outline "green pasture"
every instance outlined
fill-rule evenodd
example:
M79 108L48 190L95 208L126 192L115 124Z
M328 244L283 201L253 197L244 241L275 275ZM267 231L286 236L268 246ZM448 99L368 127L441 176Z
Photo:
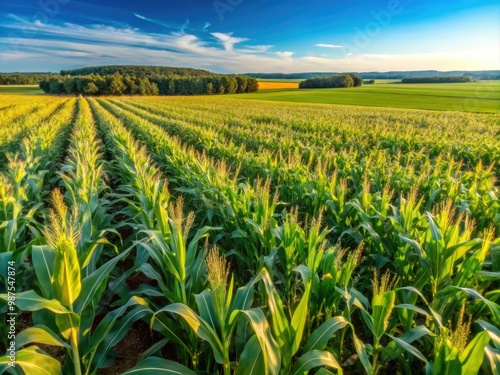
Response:
M23 95L42 95L43 91L36 85L0 85L0 94Z
M468 83L430 84L407 84L383 83L353 88L321 89L279 89L265 90L255 93L240 95L228 95L235 98L274 101L314 103L403 108L438 110L449 110L471 112L486 112L491 113L500 112L500 81L481 81Z

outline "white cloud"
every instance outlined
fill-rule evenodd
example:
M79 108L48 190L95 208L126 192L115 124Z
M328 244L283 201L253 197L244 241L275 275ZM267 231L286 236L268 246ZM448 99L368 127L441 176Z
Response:
M66 69L91 65L116 64L142 64L180 66L206 69L217 72L237 73L252 72L282 72L319 71L344 72L351 71L424 70L428 69L447 70L462 70L499 69L498 48L480 47L474 50L465 50L447 54L354 54L336 58L315 55L299 56L291 51L272 52L273 45L239 45L249 39L235 36L231 33L215 32L211 33L218 43L200 30L198 35L186 32L148 33L132 27L114 27L103 24L84 26L67 23L62 25L44 24L40 28L25 19L10 17L11 23L0 23L11 30L0 37L0 71L33 71ZM27 26L37 31L24 37L22 30Z
M293 55L295 53L288 51L284 51L282 52L276 52L276 55L281 58L284 59L290 59Z
M343 46L339 45L328 44L318 43L320 44L315 44L316 47L329 48L343 48Z
M235 44L243 42L248 41L248 38L246 38L232 37L233 33L226 33L214 32L210 34L219 40L219 41L224 47L226 51L232 51L234 47Z

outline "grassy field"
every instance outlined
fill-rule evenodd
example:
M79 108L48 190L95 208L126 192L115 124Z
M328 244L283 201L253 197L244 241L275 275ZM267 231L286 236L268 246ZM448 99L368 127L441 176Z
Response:
M249 375L360 374L494 374L499 363L500 291L500 115L309 103L244 100L223 96L167 97L73 97L30 95L36 88L1 88L0 99L0 270L0 318L4 323L16 311L16 325L0 324L0 354L16 352L16 374L40 375L117 374ZM432 92L436 98L470 95L469 86L413 86L400 88L414 98ZM8 368L9 356L0 357L0 373ZM483 100L496 100L498 93L485 92Z
M0 85L0 95L18 95L16 94L23 95L42 95L44 94L42 90L36 85Z
M337 89L309 89L305 90L291 89L275 89L263 90L257 93L239 96L234 94L232 97L240 99L313 103L353 105L387 107L462 111L471 112L500 112L500 81L484 81L482 82L447 84L385 84L365 85L359 88Z
M245 99L284 102L293 102L383 107L460 111L469 112L500 113L500 81L485 81L469 83L439 84L416 84L378 83L357 88L339 89L316 89L298 90L298 80L259 80L260 92L248 94L225 95L221 98ZM41 95L42 91L36 86L0 86L0 94L8 94Z

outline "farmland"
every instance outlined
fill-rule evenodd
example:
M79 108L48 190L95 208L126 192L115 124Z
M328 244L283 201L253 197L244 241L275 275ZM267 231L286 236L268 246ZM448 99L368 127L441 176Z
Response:
M498 83L486 83L488 89L476 91L479 86L441 85L433 91L426 85L396 85L380 84L351 89L274 91L218 97L87 97L42 96L15 88L0 97L0 316L7 322L9 312L17 311L14 348L18 374L155 374L159 372L189 374L455 374L494 373L500 366L500 119L498 112ZM418 110L409 108L453 109L472 98L477 105L472 112ZM10 352L9 324L1 325L1 353ZM397 108L363 107L330 103L388 106L394 98ZM8 367L9 357L0 357L0 372ZM368 103L361 98L373 92Z
M232 95L236 99L248 99L287 102L318 103L327 104L358 105L363 106L407 108L437 110L450 110L472 112L500 113L500 81L485 81L466 83L434 84L417 84L377 83L384 80L377 80L375 85L364 85L363 87L345 88L341 90L335 89L309 89L299 90L290 86L297 83L275 82L266 81L259 83L266 89L257 93L241 96Z

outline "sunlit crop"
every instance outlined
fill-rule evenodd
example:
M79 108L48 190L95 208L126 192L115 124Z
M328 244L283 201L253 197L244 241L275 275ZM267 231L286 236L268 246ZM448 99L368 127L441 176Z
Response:
M0 314L6 322L8 295L7 262L15 262L18 321L15 342L17 368L10 368L8 356L0 357L0 372L16 374L96 374L117 363L116 344L126 344L127 334L142 321L144 336L154 340L153 346L141 352L124 374L180 373L185 374L446 374L496 373L500 367L500 117L496 115L250 101L218 97L109 97L92 98L38 97L23 103L15 96L0 96ZM2 356L10 344L2 323Z

